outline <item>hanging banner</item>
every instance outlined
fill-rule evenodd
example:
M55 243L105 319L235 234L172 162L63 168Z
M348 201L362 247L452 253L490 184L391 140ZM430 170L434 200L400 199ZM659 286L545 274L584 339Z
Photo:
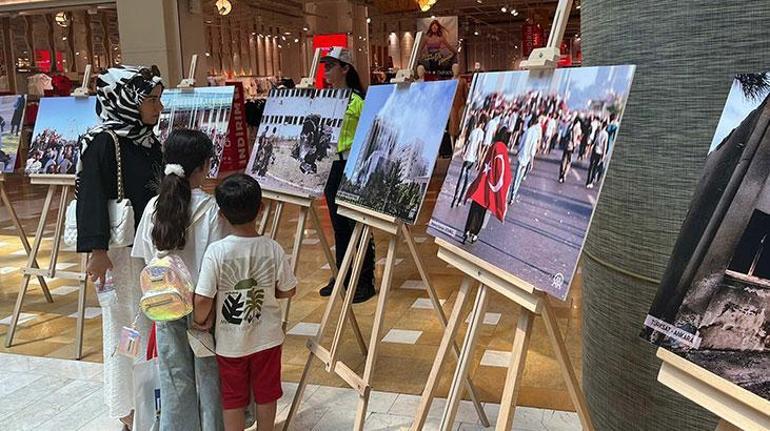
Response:
M571 39L566 39L568 40L563 40L560 46L560 53L561 55L558 64L559 67L567 67L572 66L573 62L572 63L571 43Z
M535 48L540 48L545 46L545 33L543 28L538 24L536 24L529 20L527 20L522 26L522 51L524 57L528 57Z
M248 132L247 134L248 126L246 122L243 84L238 81L227 81L226 85L235 87L231 114L228 131L228 139L225 141L220 168L220 174L226 172L241 171L245 169L249 157Z
M417 20L417 31L423 31L423 44L420 50L418 60L418 65L423 65L428 73L432 73L442 76L452 76L451 68L453 64L458 62L458 20L457 16L451 16L447 17L438 17L421 19Z

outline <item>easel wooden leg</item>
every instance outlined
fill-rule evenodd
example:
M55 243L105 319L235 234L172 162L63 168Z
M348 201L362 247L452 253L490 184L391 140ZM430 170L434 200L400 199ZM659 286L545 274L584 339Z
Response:
M363 379L367 386L371 388L372 377L377 357L378 348L380 344L382 327L383 327L385 308L392 281L393 270L395 263L398 235L394 235L389 240L387 256L377 306L375 313L373 326L370 341L370 350L367 356ZM359 401L353 429L358 431L363 430L369 401L370 391L366 391L366 393L359 395ZM369 239L368 234L362 238L360 246L363 251L362 256L365 255Z
M336 260L330 249L329 244L323 232L319 218L314 206L311 204L309 210L311 221L319 239L322 250L326 257L328 263L336 280L338 273L336 265ZM349 317L351 326L357 342L362 353L365 357L367 354L367 347L354 313L350 313Z
M269 217L272 207L272 201L268 201L264 206L262 213L262 217L258 228L258 232L260 235L264 235Z
M52 244L52 251L49 269L49 277L55 277L56 270L56 266L60 249L60 246L65 215L69 190L69 186L62 186L56 223ZM85 270L84 266L83 270Z
M326 259L335 278L337 277L337 273L336 260L330 249L329 244L323 232L319 218L314 206L312 204L309 209L311 220L320 242L323 253L324 252Z
M455 345L454 340L458 329L462 320L462 310L467 301L467 295L471 285L471 279L468 277L464 277L459 290L443 336L441 341L432 367L422 395L415 419L411 428L412 431L419 431L424 427L430 407L434 398L443 367L446 362L450 346Z
M334 287L321 320L320 327L315 338L308 343L309 347L315 344L320 344L331 314L335 306L337 299L341 298L342 285L344 281L344 277L351 265L353 259L353 255L362 233L363 227L360 223L356 223L351 238L340 268L338 273L344 275L337 277ZM305 388L307 384L307 379L314 354L312 350L308 353L308 357L291 406L289 412L285 421L283 430L288 431L301 403Z
M270 236L272 239L276 240L279 227L282 216L283 209L284 203L279 201L276 204Z
M435 311L442 326L446 331L447 325L447 319L437 294L423 265L415 243L408 226L404 224L401 228L411 254L427 290ZM475 388L467 377L464 382L470 398L482 424L486 427L490 425L481 403L478 399ZM459 358L459 349L453 339L451 345L453 354L456 360Z
M27 255L29 256L31 249L30 245L23 227L18 216L13 207L4 187L4 182L0 182L0 198L3 204L8 210L12 221L18 233L18 235ZM52 304L53 300L44 277L42 276L37 276L37 278L47 302ZM39 266L36 259L32 262L32 268L39 269Z
M76 328L75 351L75 357L78 361L82 358L85 315L86 299L87 295L88 279L87 274L79 283L78 310ZM88 262L89 255L84 252L81 256L81 272L85 275Z
M45 200L32 248L29 254L26 267L31 269L36 261L42 241L43 234L47 219L48 213L57 186L50 185ZM8 348L12 346L13 339L23 304L24 299L30 282L31 274L25 273L22 278L21 284L11 319L11 323L6 337L5 347Z
M534 319L534 314L520 306L520 313L517 325L515 329L511 359L506 378L500 406L500 411L496 426L496 431L507 431L512 428L516 403L529 344L532 326Z
M470 363L478 336L479 330L482 323L486 308L489 288L483 284L479 290L477 295L472 314L470 326L468 328L460 356L459 362L454 375L446 406L443 415L440 427L440 431L449 431L453 425L462 395L464 381L468 374Z
M361 236L358 241L355 261L353 267L352 272L344 299L341 312L338 321L330 350L330 360L326 368L328 372L332 372L335 368L339 351L339 347L342 341L342 336L345 327L344 323L348 320L348 316L352 313L352 303L358 281L365 257L370 233L370 226L364 225L362 231ZM341 271L335 283L335 290L337 285L344 282L346 272ZM370 348L374 347L370 341Z
M300 207L299 217L295 233L293 246L290 264L291 264L292 272L296 274L298 261L299 260L300 252L304 236L304 232L308 214L308 209L305 207ZM282 322L284 333L287 328L291 303L291 298L289 298L284 301L283 311Z
M565 380L566 385L571 398L581 422L583 431L593 431L594 427L592 423L588 406L572 365L555 317L548 301L547 297L543 302L542 312L541 313L558 362Z
M717 424L715 431L741 431L740 428L739 428L735 426L723 419Z

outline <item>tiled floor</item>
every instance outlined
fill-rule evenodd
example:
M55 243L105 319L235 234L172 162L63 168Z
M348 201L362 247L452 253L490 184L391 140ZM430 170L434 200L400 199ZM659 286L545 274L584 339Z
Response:
M382 330L383 337L390 335L395 342L382 342L373 377L373 386L376 390L416 395L422 391L443 333L441 326L406 245L401 243L396 251L400 264L395 267ZM0 347L0 352L70 359L74 352L75 320L68 316L77 310L78 289L75 282L68 280L47 280L55 302L46 303L37 281L32 279L23 311L29 318L20 325L11 348ZM297 295L292 303L283 358L284 379L288 382L298 381L308 356L305 341L315 332L323 314L327 300L316 293L328 280L331 274L319 244L312 241L322 232L331 241L333 237L326 207L320 201L317 209L323 226L320 233L307 228L308 241L303 247L297 274L300 281ZM487 352L510 352L518 308L500 295L492 293L469 374L476 384L480 398L486 402L499 402L506 373L505 368L480 364L483 357L496 354ZM519 395L519 405L556 410L573 410L542 321L536 317ZM0 341L5 338L8 326L1 321L11 314L22 277L18 269L25 264L26 257L16 252L22 249L5 208L0 205ZM453 308L462 273L438 259L436 245L424 230L433 206L433 201L426 203L417 224L412 229L422 260L446 312ZM579 273L568 302L551 301L577 374L581 375L581 309L582 291ZM7 189L28 234L35 231L46 190L44 186L31 186L25 178L15 175L6 178ZM98 305L93 291L89 287L87 304L92 318L85 321L84 362L101 362L101 316L97 315ZM364 361L349 329L345 329L339 357L356 372L363 373ZM368 344L377 300L352 307ZM287 249L292 245L297 213L294 207L288 205L285 214L286 224L279 229L278 239ZM316 360L311 369L310 382L317 385L346 387L343 381L325 372ZM71 252L61 254L59 266L71 265L70 272L79 268L79 257ZM438 395L446 398L452 374L450 369L444 373L438 387ZM387 245L386 237L375 232L378 260L384 256ZM51 241L45 241L39 263L47 267ZM324 345L328 346L334 331L331 324L325 334ZM467 327L464 323L458 332L456 342L461 344ZM463 321L470 312L473 301L472 296L463 310ZM376 265L376 280L381 280L384 265ZM434 193L441 184L439 179L432 181L430 191ZM48 232L53 230L55 211L49 218ZM409 337L399 331L415 331ZM331 316L336 325L337 311Z
M121 427L117 421L108 417L103 403L101 364L50 358L32 357L0 353L0 431L46 430L57 431L119 431ZM300 409L294 420L292 430L337 431L352 428L359 396L351 389L310 385L306 389ZM413 420L419 400L417 396L374 391L371 395L364 429L381 431L408 429ZM515 412L513 431L572 431L581 429L575 413L520 407ZM471 403L464 400L459 407L454 430L480 430L493 428L483 428ZM278 404L277 423L282 424L285 420L297 387L296 383L284 382L284 395ZM436 399L431 407L424 430L438 430L446 399ZM493 425L497 419L499 404L483 403L484 410Z

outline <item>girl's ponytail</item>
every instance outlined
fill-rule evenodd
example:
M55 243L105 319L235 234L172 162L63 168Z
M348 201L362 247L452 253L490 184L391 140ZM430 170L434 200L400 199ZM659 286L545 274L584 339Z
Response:
M172 250L185 248L186 240L186 228L189 223L189 208L191 200L191 189L189 180L172 173L166 175L161 179L158 198L156 203L154 224L152 234L153 243L158 250Z
M213 155L213 145L210 139L203 133L196 130L178 129L171 132L164 145L164 162L166 166L160 183L158 196L154 211L154 224L151 234L154 245L158 250L165 251L183 249L186 243L186 233L190 220L190 206L192 195L189 177L195 170L204 167L206 163Z

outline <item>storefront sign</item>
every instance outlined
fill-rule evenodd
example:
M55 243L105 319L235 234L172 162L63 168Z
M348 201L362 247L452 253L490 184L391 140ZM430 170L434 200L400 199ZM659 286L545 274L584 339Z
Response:
M528 57L535 48L545 47L545 33L543 28L538 24L533 23L533 22L529 20L522 25L522 53L524 57Z
M458 20L457 16L451 16L447 17L436 17L420 19L417 22L417 30L423 32L423 41L418 58L418 64L423 65L428 73L446 77L452 77L452 64L457 63L458 47Z

